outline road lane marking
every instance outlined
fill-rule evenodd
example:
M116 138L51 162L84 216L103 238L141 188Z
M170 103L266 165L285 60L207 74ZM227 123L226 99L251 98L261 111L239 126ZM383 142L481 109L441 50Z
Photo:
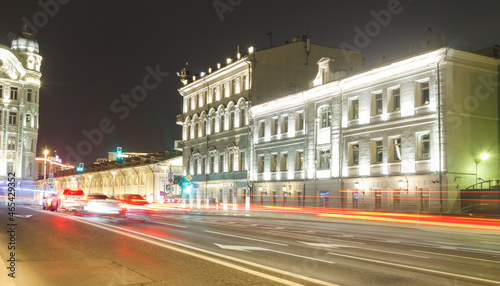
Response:
M230 234L217 232L213 231L205 230L205 232L212 233L216 234L223 235L227 236L240 238L250 240L262 242L272 244L283 246L289 246L286 244L278 243L270 241L263 240L252 238L241 236Z
M308 245L316 247L325 248L352 248L356 249L367 250L376 252L380 252L393 254L400 255L415 257L428 259L430 257L418 256L420 255L407 254L395 252L380 250L355 246L344 245L338 244L318 243L313 243L298 241L299 242Z
M25 218L29 218L33 215L20 215L15 214L12 216L16 217Z
M500 263L500 261L489 260L485 259L475 258L470 257L462 256L447 254L432 252L425 251L419 250L413 250L411 251L418 252L427 253L437 255L447 256L459 258L463 258L473 260L481 261L485 262Z
M279 269L263 265L249 261L207 250L154 236L123 228L94 221L88 221L80 217L76 217L65 215L66 218L70 219L96 227L100 228L126 236L153 244L158 246L189 255L231 268L260 277L287 285L303 285L292 281L280 278L253 270L227 262L190 251L172 246L173 245L189 249L236 262L276 273L281 276L285 275L294 278L316 284L328 286L341 286L336 284L335 284L309 277ZM157 241L163 242L168 244L163 244Z
M435 241L430 241L430 242L443 245L453 245L457 246L464 245L466 244L458 243L445 242Z
M335 253L329 252L328 254L336 256L344 257L353 259L382 264L403 268L422 271L442 275L455 277L459 277L465 279L484 282L493 284L500 285L500 281L498 281L469 276L441 271L422 268L414 266L405 265L372 259L365 258L342 254Z
M335 262L304 256L275 250L271 249L264 248L251 246L241 246L229 245L225 245L214 243L214 244L223 249L227 249L241 251L248 251L252 250L257 251L266 251L287 255L317 261L331 264L335 264Z
M172 224L161 222L155 221L153 220L150 222L155 223L165 225L177 227L182 228L187 228L187 226L178 225Z

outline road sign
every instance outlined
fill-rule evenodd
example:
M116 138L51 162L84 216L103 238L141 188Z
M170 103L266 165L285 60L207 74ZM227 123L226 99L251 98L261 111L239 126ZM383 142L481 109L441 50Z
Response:
M48 178L48 182L49 184L53 184L53 178Z
M189 174L186 178L187 181L191 181L192 178Z
M174 179L173 177L170 177L169 176L168 181L170 184L173 183Z
M55 177L54 176L54 174L53 173L49 173L48 177L51 178Z
M167 191L171 191L172 189L172 188L169 184L167 187Z
M173 172L169 172L168 175L169 178L174 178L174 176Z

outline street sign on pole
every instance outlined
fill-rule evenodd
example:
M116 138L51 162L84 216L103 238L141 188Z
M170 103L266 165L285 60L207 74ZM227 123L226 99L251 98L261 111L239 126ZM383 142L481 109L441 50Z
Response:
M48 184L53 184L53 178L48 178Z
M186 178L187 181L191 181L192 178L189 174Z
M172 184L174 180L173 177L169 177L168 180L169 183Z
M169 172L168 175L169 178L174 178L174 176L173 172Z
M54 176L54 174L53 173L49 173L48 177L51 178L55 177Z

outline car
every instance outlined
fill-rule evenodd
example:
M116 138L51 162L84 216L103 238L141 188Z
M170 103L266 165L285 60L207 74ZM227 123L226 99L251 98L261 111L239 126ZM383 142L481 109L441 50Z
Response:
M134 220L138 220L144 222L149 222L151 219L152 211L149 207L149 202L145 198L138 194L125 194L117 197L120 202L121 207L126 210L126 218Z
M83 190L77 189L65 189L59 192L57 197L52 201L52 206L51 210L56 211L59 209L64 210L73 211L77 211L81 210L83 204L85 199L85 195Z
M95 215L104 217L119 218L124 218L125 216L126 210L120 206L120 201L108 198L106 194L93 193L95 194L88 194L85 199L81 203L81 208L77 210L77 213L83 216L86 215Z
M49 194L43 197L42 208L45 209L49 210L54 211L52 204L52 202L56 200L57 198L57 194L55 193L51 193L53 194Z

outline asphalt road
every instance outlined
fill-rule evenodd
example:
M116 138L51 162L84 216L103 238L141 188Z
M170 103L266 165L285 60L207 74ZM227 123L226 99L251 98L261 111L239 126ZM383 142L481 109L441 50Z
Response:
M1 271L0 285L399 285L500 285L500 235L470 233L447 229L410 228L398 226L385 226L353 223L283 219L268 217L242 217L167 213L155 215L151 223L132 221L114 221L93 217L79 217L69 213L53 213L37 207L16 209L15 226L9 226L7 207L0 206L0 219L5 229L0 235L0 255L7 271ZM8 249L10 234L7 230L15 228L15 278L7 277L10 253Z

